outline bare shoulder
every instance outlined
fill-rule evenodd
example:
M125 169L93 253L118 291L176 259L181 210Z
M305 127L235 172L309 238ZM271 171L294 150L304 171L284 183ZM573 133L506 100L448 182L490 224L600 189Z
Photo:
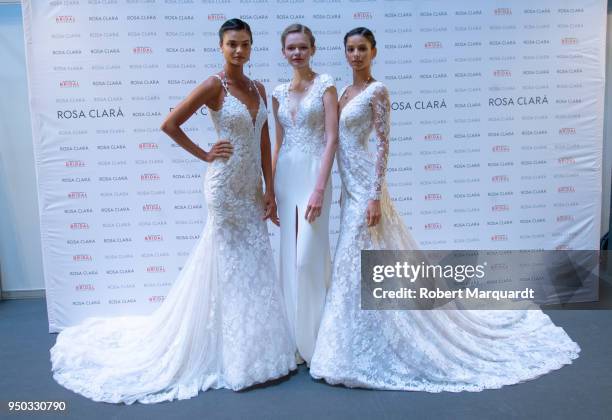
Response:
M202 82L192 90L188 97L206 102L208 102L210 99L218 97L222 88L221 83L216 77L211 76Z
M223 88L220 80L214 76L210 76L202 82L195 88L193 90L187 98L187 101L192 101L198 104L215 107L218 103Z
M222 83L220 79L217 75L212 75L205 79L199 86L199 88L206 89L211 91L214 93L218 93L221 91L222 87Z

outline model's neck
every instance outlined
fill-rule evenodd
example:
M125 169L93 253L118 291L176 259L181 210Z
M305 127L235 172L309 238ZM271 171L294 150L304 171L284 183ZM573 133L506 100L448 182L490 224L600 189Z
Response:
M356 71L354 69L353 74L353 85L362 85L366 84L373 79L371 72L371 68L369 67L364 69Z
M313 70L309 67L306 67L302 68L294 69L293 76L293 80L296 82L306 81L310 81L312 78L314 74Z
M243 70L243 66L237 66L226 63L224 66L224 71L227 78L234 80L241 80L245 78L245 76Z

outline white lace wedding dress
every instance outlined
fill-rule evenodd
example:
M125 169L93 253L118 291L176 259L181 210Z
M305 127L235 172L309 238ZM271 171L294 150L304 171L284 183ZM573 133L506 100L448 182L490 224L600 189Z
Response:
M295 367L295 346L291 338L282 298L282 291L277 278L266 224L263 220L263 197L261 175L260 136L267 114L262 98L254 121L245 105L229 93L225 82L226 95L220 111L209 110L219 138L229 139L234 146L233 155L227 160L217 159L208 166L204 184L208 213L206 226L162 305L151 316L131 316L111 318L90 318L75 326L64 329L58 336L55 346L50 350L54 379L63 386L96 401L132 403L136 401L147 403L189 398L208 388L227 388L236 390L283 376Z
M333 384L380 389L438 392L478 391L528 380L570 363L578 355L580 348L540 310L492 310L488 311L442 310L419 311L383 310L360 310L360 251L381 249L400 250L417 249L417 245L395 210L386 187L385 176L389 144L390 111L388 91L382 83L374 82L347 104L341 112L339 126L338 166L342 181L341 228L333 264L332 280L310 370L312 376ZM382 218L377 226L368 228L365 222L367 204L370 199L380 199ZM374 156L368 152L367 143L374 127L377 139L377 151Z

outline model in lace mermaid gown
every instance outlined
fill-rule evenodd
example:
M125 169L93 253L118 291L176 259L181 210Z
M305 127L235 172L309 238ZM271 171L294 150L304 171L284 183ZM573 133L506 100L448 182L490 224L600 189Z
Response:
M341 228L333 263L332 280L310 370L311 375L333 384L389 390L454 391L478 391L529 380L569 363L578 356L580 348L540 310L496 311L432 310L428 311L360 310L360 251L381 249L400 250L417 249L417 245L394 208L386 188L385 175L389 144L390 111L388 91L381 82L373 82L344 106L341 112L339 127L338 167L342 181ZM365 215L369 200L380 200L382 217L380 223L372 227L366 226ZM367 142L374 128L377 139L376 155L368 153Z
M323 98L326 90L334 86L333 78L326 74L319 74L314 79L310 89L298 105L294 116L289 97L289 82L274 88L273 96L278 102L277 118L284 131L275 173L275 186L280 222L280 273L289 320L299 353L307 363L311 358L324 306L326 293L331 275L331 257L329 243L329 216L332 194L331 176L326 185L320 217L310 224L304 217L309 200L321 171L322 159L326 145L325 130L325 112Z
M262 218L264 208L261 174L260 134L268 115L263 100L259 96L259 107L254 120L246 106L229 92L224 82L225 97L220 111L209 110L219 139L229 139L235 149L229 159L216 159L207 167L204 188L208 212L205 228L161 306L150 316L106 318L90 318L78 325L63 329L50 353L54 379L65 387L96 401L132 403L136 401L147 403L189 398L208 388L226 388L237 390L282 376L295 368L295 347L291 337L285 312L281 288L277 278L266 223Z

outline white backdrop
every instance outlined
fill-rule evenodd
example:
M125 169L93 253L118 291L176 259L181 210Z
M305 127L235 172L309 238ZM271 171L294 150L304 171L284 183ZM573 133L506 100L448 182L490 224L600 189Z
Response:
M279 34L285 26L298 20L314 29L318 48L313 68L334 75L340 88L351 79L342 51L342 34L358 25L374 29L380 47L373 74L389 86L393 103L392 139L388 181L395 203L423 249L598 249L600 225L605 29L606 3L602 1L471 1L467 7L453 2L294 0L60 1L24 1L23 10L27 52L33 132L37 169L44 267L50 328L54 332L87 316L150 312L160 303L202 229L206 210L202 195L204 164L196 161L157 129L167 112L222 63L216 30L226 18L241 17L252 25L255 41L250 74L271 88L291 78L290 70L280 55ZM206 148L216 140L205 108L184 125L189 135ZM337 236L339 180L334 173L335 190L332 217L332 244ZM271 240L276 247L276 228L271 228Z

